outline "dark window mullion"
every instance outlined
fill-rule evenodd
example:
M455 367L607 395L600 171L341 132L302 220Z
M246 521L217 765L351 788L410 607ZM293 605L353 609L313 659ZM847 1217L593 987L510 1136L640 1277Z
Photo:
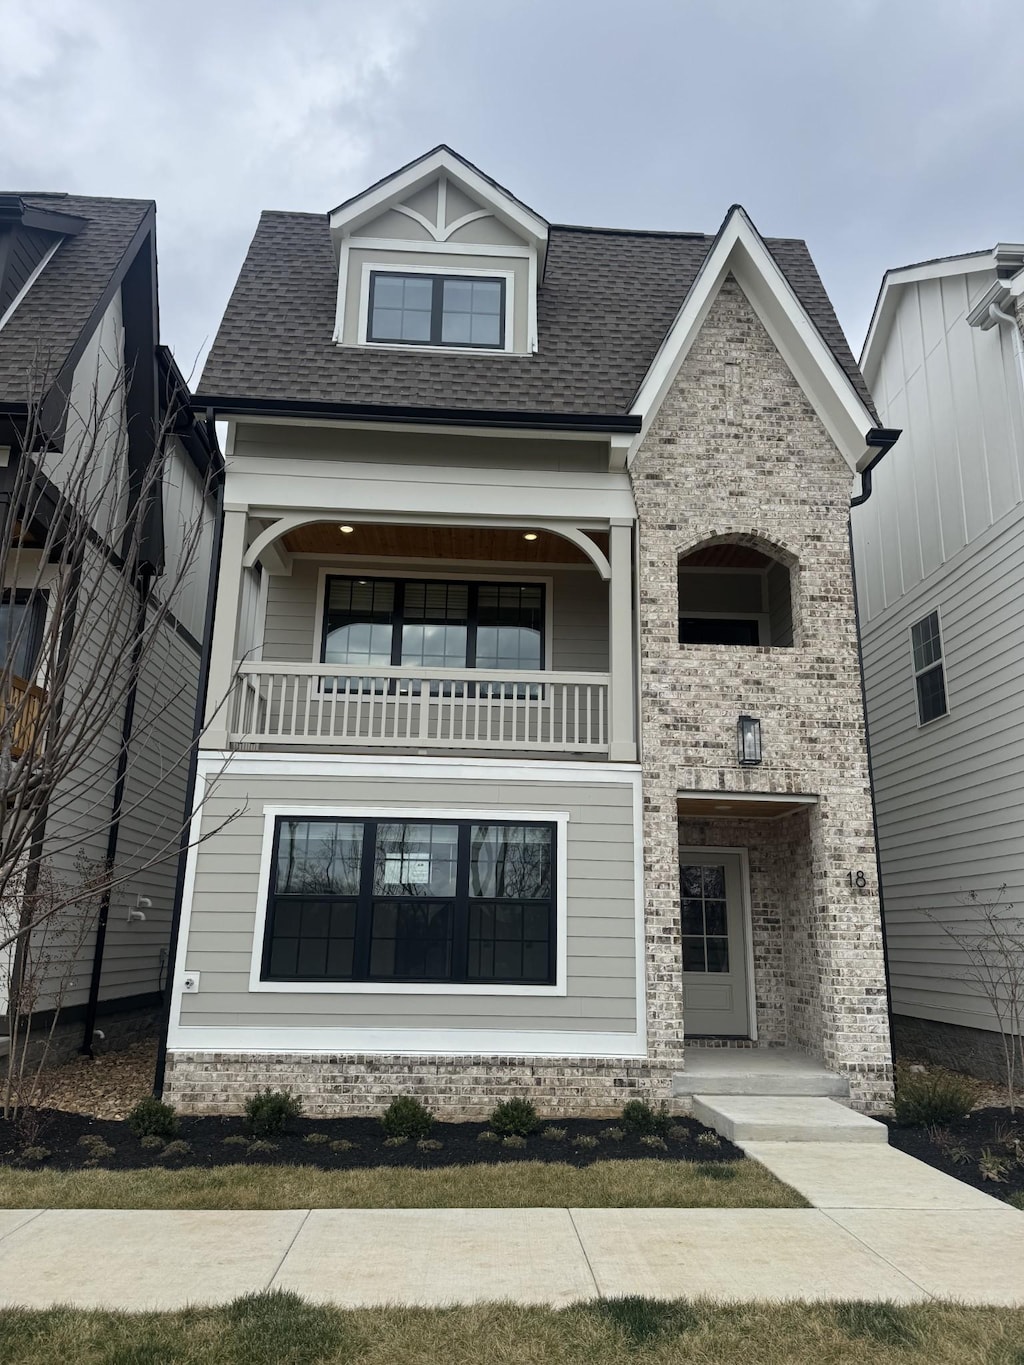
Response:
M479 618L479 584L470 582L468 591L467 620L466 667L471 669L476 667L478 618Z
M431 332L430 344L436 346L441 344L442 338L443 308L443 293L444 281L442 276L434 276L432 284Z
M270 895L268 909L268 922L265 928L263 954L261 968L261 979L269 979L271 955L275 934L275 926L277 902L277 881L280 847L280 837L285 817L277 816L275 820L273 848L269 878Z
M356 911L355 938L353 949L353 980L369 980L369 973L373 907L373 888L376 854L377 820L363 822L362 851L362 860L359 892Z
M456 887L453 914L452 949L452 963L451 980L465 982L468 972L469 890L471 823L459 822Z

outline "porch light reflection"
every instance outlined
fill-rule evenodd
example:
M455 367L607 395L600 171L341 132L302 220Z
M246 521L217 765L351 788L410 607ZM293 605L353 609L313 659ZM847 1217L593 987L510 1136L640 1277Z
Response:
M738 719L737 732L738 760L741 766L753 766L761 763L762 759L761 732L761 723L759 719L742 714Z

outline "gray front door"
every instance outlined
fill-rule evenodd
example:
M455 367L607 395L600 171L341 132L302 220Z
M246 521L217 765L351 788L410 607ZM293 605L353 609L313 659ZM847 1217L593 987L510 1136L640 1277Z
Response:
M712 850L684 849L680 854L684 1030L690 1036L749 1037L746 942L741 860L738 853Z

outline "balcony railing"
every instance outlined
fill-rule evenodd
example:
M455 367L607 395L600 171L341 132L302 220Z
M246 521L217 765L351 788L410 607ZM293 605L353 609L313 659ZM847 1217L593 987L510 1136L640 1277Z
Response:
M19 712L13 719L13 732L11 736L11 753L14 758L21 757L27 744L31 743L42 703L46 695L38 686L12 674L10 678L10 705L12 712ZM4 701L0 697L0 724L6 721Z
M609 674L510 670L500 677L474 670L427 670L416 667L375 667L364 676L341 676L337 665L261 662L240 664L229 705L229 741L236 745L303 745L544 751L607 754Z

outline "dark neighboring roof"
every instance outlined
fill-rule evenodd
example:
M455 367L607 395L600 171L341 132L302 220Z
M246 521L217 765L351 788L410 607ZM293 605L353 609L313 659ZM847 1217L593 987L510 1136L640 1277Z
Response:
M155 209L152 201L119 199L43 193L21 193L20 198L31 208L84 218L86 224L77 235L66 237L0 332L0 401L27 402L42 370L52 382L78 340L145 217Z
M533 355L459 355L435 351L339 347L333 343L338 268L324 215L266 211L261 218L198 385L201 394L236 399L276 399L394 405L410 407L608 415L627 412L714 239L711 235L597 229L558 225L550 226L545 273L538 291L538 352ZM806 246L798 239L766 239L766 244L827 344L874 416L871 399Z

